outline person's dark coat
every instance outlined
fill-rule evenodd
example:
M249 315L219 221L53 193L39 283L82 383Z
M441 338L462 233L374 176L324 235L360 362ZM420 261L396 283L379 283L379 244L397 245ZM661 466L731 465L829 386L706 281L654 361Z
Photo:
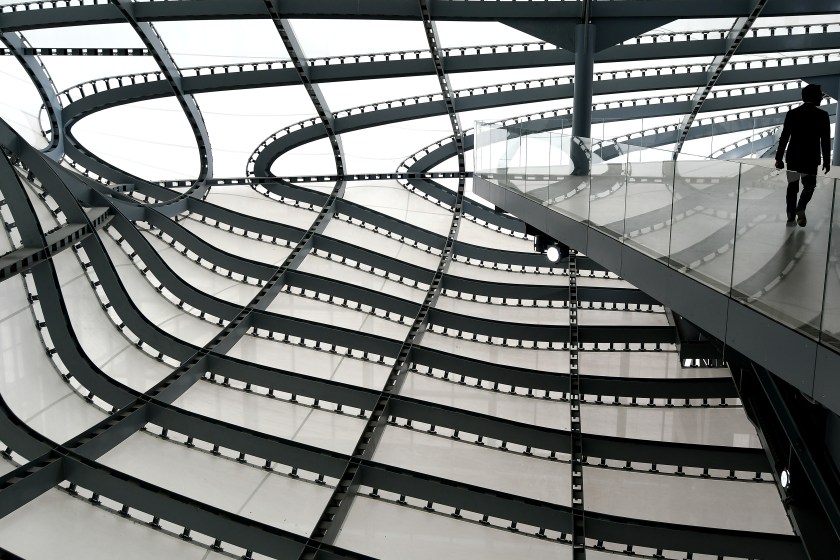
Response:
M821 162L820 155L824 165L830 163L830 125L828 113L820 109L812 103L805 103L799 107L790 110L786 116L775 160L781 161L787 146L787 153L785 159L789 170L815 175Z

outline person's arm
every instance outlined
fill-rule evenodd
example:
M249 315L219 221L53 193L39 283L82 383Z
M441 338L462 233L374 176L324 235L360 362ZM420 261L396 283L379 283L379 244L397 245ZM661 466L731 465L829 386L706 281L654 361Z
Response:
M827 113L823 111L824 117L820 129L820 137L823 166L824 173L828 173L830 169L830 121Z
M784 154L791 135L789 124L790 111L785 118L783 128L779 142L779 145L775 156L776 164L776 168L780 169L784 168L783 159Z

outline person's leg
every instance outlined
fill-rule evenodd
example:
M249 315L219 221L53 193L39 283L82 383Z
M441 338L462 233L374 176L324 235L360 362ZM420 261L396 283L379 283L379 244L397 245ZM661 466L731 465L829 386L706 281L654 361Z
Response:
M804 174L803 173L802 178L803 189L799 199L799 202L796 208L796 212L797 222L799 226L805 226L807 223L807 219L805 213L806 208L813 195L816 184L816 175Z
M802 182L803 188L796 210L800 211L804 211L812 197L815 189L817 180L816 175L802 175Z
M789 179L786 195L786 210L788 222L793 222L795 215L797 203L797 196L799 189L799 178L797 174L795 179L791 180L791 176L787 178Z

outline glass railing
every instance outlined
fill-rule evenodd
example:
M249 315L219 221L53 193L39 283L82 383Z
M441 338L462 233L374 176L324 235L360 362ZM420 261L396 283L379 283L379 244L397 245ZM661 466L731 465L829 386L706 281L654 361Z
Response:
M557 212L581 222L840 352L840 207L834 170L826 177L820 170L814 195L807 209L807 226L787 226L786 207L787 173L775 169L773 159L718 160L681 153L675 160L673 151L644 146L642 141L622 143L570 136L567 130L546 130L546 124L536 121L509 126L477 123L475 135L475 175L509 190L520 193Z

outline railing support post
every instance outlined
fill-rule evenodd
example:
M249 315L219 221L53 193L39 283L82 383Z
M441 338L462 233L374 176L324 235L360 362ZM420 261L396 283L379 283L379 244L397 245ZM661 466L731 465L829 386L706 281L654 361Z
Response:
M833 151L832 162L832 166L840 166L840 78L838 78L835 83L835 93L834 97L837 105L837 109L835 117L835 127Z

